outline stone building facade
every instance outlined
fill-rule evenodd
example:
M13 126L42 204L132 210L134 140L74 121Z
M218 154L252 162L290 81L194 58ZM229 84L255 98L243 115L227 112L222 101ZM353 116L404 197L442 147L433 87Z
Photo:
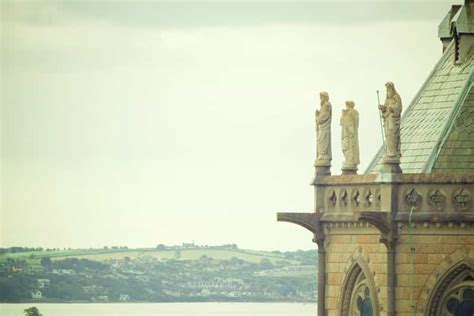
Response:
M461 6L453 6L439 26L439 36L443 44L443 55L403 115L401 122L401 160L396 168L383 159L382 147L364 174L328 175L328 169L317 170L314 181L315 209L310 213L278 213L278 220L297 224L309 230L318 246L318 316L374 315L459 316L474 316L474 103L472 46L474 34L474 3L467 1Z

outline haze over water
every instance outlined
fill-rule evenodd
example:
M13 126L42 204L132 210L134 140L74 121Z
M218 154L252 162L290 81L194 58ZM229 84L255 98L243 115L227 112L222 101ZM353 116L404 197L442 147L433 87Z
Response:
M203 315L242 316L271 316L278 315L307 316L314 315L316 310L316 304L286 303L156 303L152 304L148 303L138 303L134 304L35 304L43 315L48 316L146 316L154 315L167 316L199 316ZM23 316L23 310L34 304L0 304L0 314L3 316Z

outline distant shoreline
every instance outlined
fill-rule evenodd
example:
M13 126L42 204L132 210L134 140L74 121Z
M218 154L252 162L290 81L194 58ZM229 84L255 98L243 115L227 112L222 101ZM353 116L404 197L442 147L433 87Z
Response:
M260 300L262 301L254 300L250 300L242 301L244 300L226 301L161 301L157 302L143 301L128 301L122 302L118 301L106 302L77 301L69 301L47 300L23 300L16 302L0 302L0 304L165 304L198 303L256 303L293 303L312 304L316 304L316 301L304 301L290 300L286 301L278 300Z
M5 304L13 305L18 304L55 304L98 304L96 305L103 304L167 304L200 303L213 303L211 304L220 303L227 303L225 304L234 303L276 303L274 304L283 303L287 303L316 304L316 301L294 301L290 300L286 301L270 301L232 301L161 301L157 302L143 301L130 301L120 302L116 301L108 302L102 302L80 301L32 301L24 300L26 301L12 302L0 302L0 305Z

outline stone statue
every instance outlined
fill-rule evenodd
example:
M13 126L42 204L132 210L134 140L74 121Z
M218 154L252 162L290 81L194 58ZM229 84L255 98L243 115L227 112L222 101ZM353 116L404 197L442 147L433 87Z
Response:
M357 167L360 163L359 148L358 134L359 120L359 115L358 111L354 109L355 103L352 101L345 101L346 109L342 109L342 114L340 122L342 129L341 133L342 147L343 154L345 159L343 163L343 171L344 169L356 171Z
M327 92L320 92L320 110L316 110L316 122L317 144L317 158L315 162L315 166L329 166L332 159L331 146L331 130L332 108L331 104L329 101L329 96Z
M393 82L387 82L385 86L387 90L385 104L379 106L380 111L381 111L384 124L385 141L384 156L384 161L391 163L399 163L401 155L400 144L401 146L400 133L400 129L402 106L401 98L396 91Z

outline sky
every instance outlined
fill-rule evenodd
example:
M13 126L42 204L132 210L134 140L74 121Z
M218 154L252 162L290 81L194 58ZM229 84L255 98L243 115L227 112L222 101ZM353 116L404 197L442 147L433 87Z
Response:
M1 1L0 73L1 129L0 246L70 247L74 248L111 246L152 247L160 243L172 245L188 242L211 245L237 243L241 248L275 250L314 249L311 233L302 227L276 221L276 213L281 211L312 212L314 208L311 181L314 175L315 141L314 111L319 107L319 91L328 91L333 109L332 128L333 174L339 174L342 162L339 119L345 100L354 100L360 116L361 173L370 162L382 142L377 106L376 90L385 98L384 83L393 80L406 108L441 55L442 48L436 29L452 3L448 1L298 2L217 2L15 1Z

